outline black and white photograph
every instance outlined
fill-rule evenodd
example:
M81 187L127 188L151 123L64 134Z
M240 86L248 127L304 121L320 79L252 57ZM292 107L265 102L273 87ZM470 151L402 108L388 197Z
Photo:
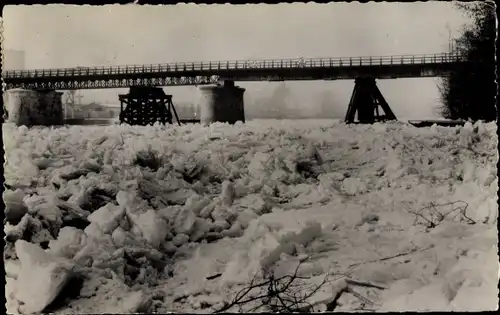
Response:
M8 314L261 313L492 311L498 308L500 269L498 250L498 163L496 55L497 20L495 2L430 1L426 2L355 2L252 4L211 4L182 3L165 5L112 4L102 5L1 5L3 183L4 227L5 306Z

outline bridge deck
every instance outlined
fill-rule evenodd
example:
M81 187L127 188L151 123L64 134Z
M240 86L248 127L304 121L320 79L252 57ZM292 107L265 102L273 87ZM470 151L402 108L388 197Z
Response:
M441 54L402 56L329 58L257 60L253 61L243 60L232 61L188 62L147 65L133 65L102 67L84 67L53 69L21 70L4 71L3 78L8 88L55 89L77 89L116 88L134 86L152 86L193 85L212 84L223 80L246 81L316 80L352 79L361 76L372 76L383 79L388 78L436 76L445 75L464 61L461 55L445 53Z

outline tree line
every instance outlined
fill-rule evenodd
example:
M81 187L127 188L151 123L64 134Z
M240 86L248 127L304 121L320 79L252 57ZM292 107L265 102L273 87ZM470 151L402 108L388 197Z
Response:
M484 1L480 2L462 2L455 4L457 8L472 18L473 23L469 26L465 26L459 38L454 39L455 52L463 54L468 62L442 80L439 86L442 106L440 110L442 115L448 119L454 119L494 121L497 117L496 103L497 87L496 79L498 72L495 66L496 38L496 18L494 2Z

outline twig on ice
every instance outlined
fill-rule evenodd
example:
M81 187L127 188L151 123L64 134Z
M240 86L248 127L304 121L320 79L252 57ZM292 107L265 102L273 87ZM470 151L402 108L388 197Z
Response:
M368 261L352 264L348 267L350 268L361 265L371 263L379 262L388 260L415 253L424 251L434 247L434 245L431 245L427 247L422 249L412 249L406 252L400 253L395 255L389 256L382 258L374 260Z
M455 212L456 213L452 219L453 219L460 215L466 220L468 224L473 224L477 223L474 220L467 216L466 211L467 211L468 203L464 201L458 200L459 201L450 202L442 204L435 204L431 202L428 206L424 207L417 211L407 210L416 216L414 223L415 225L418 221L419 217L423 219L427 223L427 227L432 228L436 227L436 226L451 214ZM447 211L439 211L437 207L444 207L447 206L451 206L451 210ZM454 206L459 203L461 205Z
M417 216L418 217L420 217L426 221L427 221L427 225L429 228L433 228L436 227L436 224L432 221L427 218L420 213L413 211L409 210L409 212ZM416 218L414 222L414 225L417 222L418 218Z
M354 296L362 301L367 304L371 304L371 305L375 304L375 303L369 300L357 292L352 289L353 288L348 287L347 288L346 292L348 292L352 294Z
M375 288L383 290L388 288L381 286L373 284L367 282L363 282L355 280L349 279L345 279L347 283L347 284L360 286L365 287Z
M301 264L308 259L301 259L293 274L275 278L273 273L269 271L263 270L264 282L256 283L256 276L251 280L250 284L237 293L231 302L227 303L220 309L215 311L215 313L225 312L234 307L238 307L241 311L241 306L245 305L252 302L259 302L255 305L248 312L254 312L264 307L268 308L273 312L301 312L309 310L314 306L310 303L309 299L319 291L324 284L328 282L328 274L319 285L315 285L311 288L305 289L305 285L302 282L296 283L297 280L311 279L308 277L298 276L299 269ZM255 293L249 293L256 288L261 290Z

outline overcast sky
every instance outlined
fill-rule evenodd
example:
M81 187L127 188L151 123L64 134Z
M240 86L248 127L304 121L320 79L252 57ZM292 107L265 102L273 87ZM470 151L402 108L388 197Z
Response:
M461 12L452 7L449 1L414 3L360 3L248 5L213 5L137 6L133 5L83 6L52 5L48 6L4 6L4 48L25 51L25 68L38 68L155 63L178 61L198 61L238 59L363 56L439 53L447 51L449 34L456 36L467 21ZM433 108L437 105L436 79L399 79L380 81L379 86L397 116L435 116ZM302 107L313 106L322 93L329 89L335 96L334 106L346 107L352 92L353 81L317 81L311 83L293 82L287 83L297 101ZM239 83L248 90L245 96L248 104L256 97L271 93L276 83ZM85 91L85 100L115 102L117 90ZM176 100L187 101L195 99L196 88L164 88Z

